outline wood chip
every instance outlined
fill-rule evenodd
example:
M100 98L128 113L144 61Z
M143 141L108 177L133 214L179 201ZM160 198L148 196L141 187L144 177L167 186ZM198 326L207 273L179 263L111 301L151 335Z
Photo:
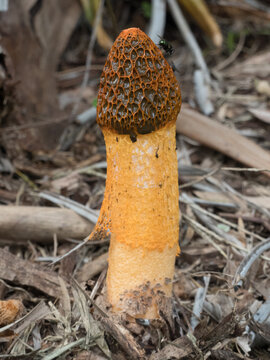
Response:
M63 295L59 284L58 275L54 271L47 269L39 264L35 264L27 260L24 260L14 255L8 251L0 248L0 278L6 281L11 281L18 284L32 287L48 295L53 297L58 298Z

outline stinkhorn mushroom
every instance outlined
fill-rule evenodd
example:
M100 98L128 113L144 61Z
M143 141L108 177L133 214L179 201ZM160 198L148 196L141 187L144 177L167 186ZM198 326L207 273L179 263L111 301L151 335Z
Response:
M144 32L137 28L131 28L121 32L110 51L101 76L97 108L97 121L101 128L105 138L107 157L107 178L104 198L99 218L93 236L104 236L109 233L111 237L108 262L107 287L108 299L114 311L125 311L137 317L157 318L160 303L162 298L171 296L175 258L178 251L179 222L178 179L175 132L175 122L181 106L181 98L179 86L172 69L164 57L161 51Z

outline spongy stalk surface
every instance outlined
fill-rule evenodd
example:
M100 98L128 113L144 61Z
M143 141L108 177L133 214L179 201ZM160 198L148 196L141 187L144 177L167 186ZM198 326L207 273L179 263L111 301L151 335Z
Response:
M111 243L109 257L109 266L107 280L107 284L109 300L113 306L121 308L121 298L130 291L133 293L147 283L152 288L158 287L164 294L170 295L171 289L170 281L173 277L175 257L178 247L179 224L178 185L178 179L175 136L175 124L168 125L150 134L144 135L139 135L136 142L132 143L128 135L119 135L103 128L107 152L107 170L106 193L103 205L103 211L110 220Z

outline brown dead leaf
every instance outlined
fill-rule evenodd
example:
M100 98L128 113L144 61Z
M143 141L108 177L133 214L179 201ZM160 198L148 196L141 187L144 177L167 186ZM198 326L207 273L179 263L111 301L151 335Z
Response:
M263 208L269 209L270 207L270 197L264 196L247 196L246 199L251 202L255 204L260 207L265 207Z

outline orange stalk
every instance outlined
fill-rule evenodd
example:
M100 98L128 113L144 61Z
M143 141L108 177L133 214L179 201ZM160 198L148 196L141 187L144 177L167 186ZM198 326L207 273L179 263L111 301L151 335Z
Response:
M171 68L158 48L147 35L137 28L132 28L123 31L116 40L109 54L102 74L98 97L97 120L102 129L106 143L107 157L107 177L105 194L99 219L92 237L98 234L102 236L109 232L111 236L107 282L108 297L114 311L127 311L136 317L158 318L158 308L163 297L171 297L171 292L175 258L178 251L179 219L178 190L178 179L175 134L175 121L181 105L181 98L179 86Z

